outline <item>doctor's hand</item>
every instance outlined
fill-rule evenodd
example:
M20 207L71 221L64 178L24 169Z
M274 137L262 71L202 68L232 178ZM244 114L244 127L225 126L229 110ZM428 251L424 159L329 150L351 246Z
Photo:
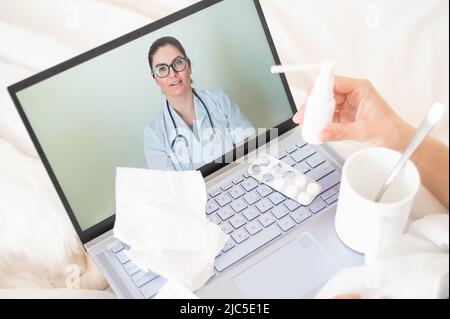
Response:
M398 151L402 151L406 148L406 144L409 140L414 131L414 129L401 119L392 109L368 80L363 80L340 77L335 77L335 95L336 107L332 123L322 131L321 138L323 142L331 142L336 141L351 140L374 146L380 146L390 148ZM303 105L298 113L294 116L293 121L298 124L303 124L305 106Z

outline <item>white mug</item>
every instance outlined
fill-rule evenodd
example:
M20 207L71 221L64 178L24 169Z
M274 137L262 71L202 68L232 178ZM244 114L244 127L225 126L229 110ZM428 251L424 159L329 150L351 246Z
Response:
M420 186L420 176L414 164L410 161L406 164L393 183L387 190L379 203L374 201L375 197L391 171L402 155L398 152L383 148L368 148L354 154L345 162L342 173L340 192L335 221L336 232L345 245L358 252L365 254L366 263L370 262L369 258L375 258L380 249L391 240L404 232L415 198Z

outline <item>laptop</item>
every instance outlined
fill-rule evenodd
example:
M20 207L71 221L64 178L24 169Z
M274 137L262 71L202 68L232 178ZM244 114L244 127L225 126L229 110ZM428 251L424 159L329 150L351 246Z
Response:
M334 228L335 209L339 194L342 160L328 145L314 146L306 144L301 137L301 129L290 120L296 109L285 75L270 75L270 66L281 64L268 28L260 0L204 0L13 85L8 89L59 196L86 250L119 298L153 298L167 280L156 273L141 270L125 253L129 247L113 236L115 204L115 175L117 167L147 168L143 144L143 133L147 125L164 111L165 97L154 83L148 63L148 49L154 41L165 36L175 37L182 43L192 64L192 76L196 88L208 90L220 89L233 99L255 129L255 133L215 160L199 167L206 183L208 199L205 210L206 216L230 236L230 240L216 258L214 272L205 286L195 292L199 297L212 299L273 298L311 298L341 268L362 264L362 256L346 247L339 239ZM275 154L282 161L317 181L323 190L310 205L304 206L250 177L248 173L249 164L261 153Z

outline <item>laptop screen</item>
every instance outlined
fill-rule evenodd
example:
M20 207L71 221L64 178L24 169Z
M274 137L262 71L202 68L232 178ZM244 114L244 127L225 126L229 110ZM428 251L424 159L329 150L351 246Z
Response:
M184 170L201 169L233 149L250 141L269 128L273 128L290 119L293 114L291 99L284 78L270 73L270 66L278 62L257 1L226 0L222 1L204 1L78 57L11 88L12 95L71 218L80 234L113 216L115 209L115 175L117 167L129 167L168 170Z

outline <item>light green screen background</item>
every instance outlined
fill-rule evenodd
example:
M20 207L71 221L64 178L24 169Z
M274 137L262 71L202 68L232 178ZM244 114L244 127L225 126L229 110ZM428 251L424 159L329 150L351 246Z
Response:
M114 214L115 208L115 173L117 167L146 168L143 147L143 129L163 108L165 99L151 77L147 60L148 49L153 41L163 36L170 35L179 39L193 63L193 79L197 89L221 89L237 101L242 111L256 128L268 128L276 126L293 115L279 76L270 74L270 68L274 61L253 1L249 0L226 0L193 15L147 35L26 89L18 93L19 100L83 231Z

